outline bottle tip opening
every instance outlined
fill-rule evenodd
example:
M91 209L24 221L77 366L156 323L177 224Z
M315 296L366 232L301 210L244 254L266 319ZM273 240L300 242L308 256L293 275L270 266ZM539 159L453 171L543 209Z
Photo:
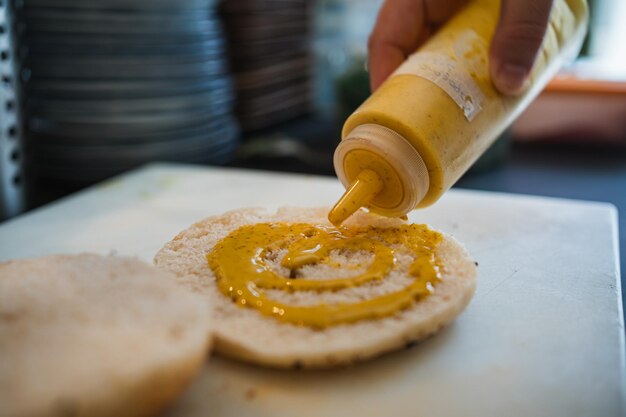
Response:
M351 183L342 196L331 210L328 216L329 221L334 225L338 227L358 210L368 204L383 188L383 182L377 173L372 170L366 169L359 173L355 179Z

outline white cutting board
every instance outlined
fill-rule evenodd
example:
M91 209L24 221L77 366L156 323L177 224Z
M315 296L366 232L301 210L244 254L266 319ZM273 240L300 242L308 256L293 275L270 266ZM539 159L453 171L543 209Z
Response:
M271 371L213 358L167 417L211 416L298 417L321 416L473 416L490 417L537 416L590 417L621 416L624 411L625 377L624 338L617 253L617 216L614 207L604 204L468 191L450 191L436 206L410 214L413 222L425 222L457 236L480 264L478 288L472 303L450 328L413 348L350 368L323 372ZM262 206L272 209L282 205L317 206L331 204L343 191L338 181L328 178L170 165L153 165L0 225L0 260L66 252L89 251L135 255L149 261L161 245L197 219L239 207Z

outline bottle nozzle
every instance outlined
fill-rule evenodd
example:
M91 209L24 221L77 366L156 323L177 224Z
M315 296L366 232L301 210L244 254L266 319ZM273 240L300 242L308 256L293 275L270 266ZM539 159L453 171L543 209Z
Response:
M349 186L346 191L329 213L328 219L334 225L338 227L349 217L353 214L360 208L365 206L383 189L383 182L377 173L373 170L365 169L359 173Z

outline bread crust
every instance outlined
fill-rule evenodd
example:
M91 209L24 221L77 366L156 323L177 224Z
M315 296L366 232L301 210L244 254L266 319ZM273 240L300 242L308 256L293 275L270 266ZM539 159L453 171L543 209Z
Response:
M210 299L215 308L215 350L221 355L256 364L278 368L325 368L348 364L372 358L387 352L399 349L432 335L451 322L469 303L476 285L476 265L461 244L444 233L444 240L438 245L437 254L444 262L443 280L437 284L434 294L391 317L330 327L322 330L293 325L262 315L254 309L237 306L227 297L220 293L215 284L215 276L207 264L206 255L217 242L234 230L244 225L262 222L309 223L328 225L326 218L328 208L305 209L299 208L283 208L274 213L267 213L260 209L236 210L200 221L179 234L155 256L155 265L175 273L179 282ZM388 227L404 224L401 220L385 218L362 212L351 218L350 223ZM356 299L357 295L355 290L344 295ZM395 279L407 279L406 275ZM380 286L391 285L384 282ZM380 287L371 291L381 291ZM310 297L318 297L314 292Z

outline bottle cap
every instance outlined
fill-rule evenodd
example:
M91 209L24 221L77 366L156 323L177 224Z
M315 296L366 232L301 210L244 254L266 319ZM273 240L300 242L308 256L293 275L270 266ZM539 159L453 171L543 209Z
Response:
M368 151L387 162L394 169L402 184L403 194L394 207L382 206L375 197L369 202L368 206L373 212L392 217L403 216L415 208L422 200L428 192L430 180L427 167L417 150L402 136L393 130L377 124L364 124L357 127L350 132L338 146L334 154L334 165L338 178L347 189L357 177L348 177L344 162L349 153L356 150L363 150ZM376 166L361 166L361 168L377 171ZM385 187L385 176L379 174L383 184L382 191Z

